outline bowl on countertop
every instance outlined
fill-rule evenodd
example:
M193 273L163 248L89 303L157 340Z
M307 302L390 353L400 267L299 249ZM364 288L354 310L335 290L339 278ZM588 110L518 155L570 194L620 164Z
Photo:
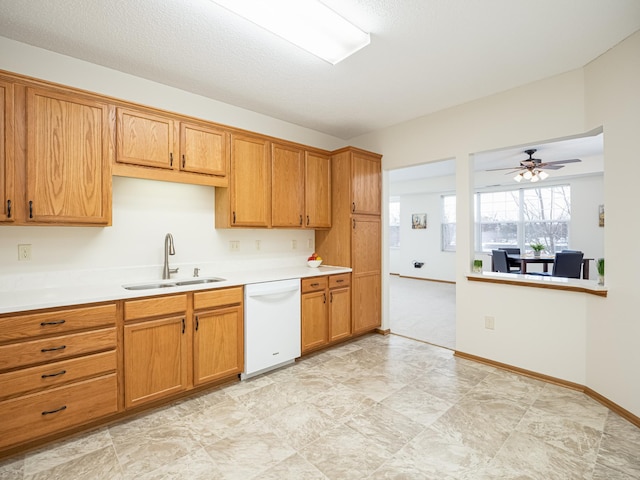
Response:
M309 267L316 268L320 266L322 264L322 260L308 260L307 262Z

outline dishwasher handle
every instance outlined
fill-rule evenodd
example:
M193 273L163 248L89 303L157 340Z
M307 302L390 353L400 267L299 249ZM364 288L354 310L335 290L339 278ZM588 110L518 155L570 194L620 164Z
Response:
M259 290L248 294L249 297L262 297L276 295L280 295L285 293L294 292L299 292L299 285L283 287L278 288Z

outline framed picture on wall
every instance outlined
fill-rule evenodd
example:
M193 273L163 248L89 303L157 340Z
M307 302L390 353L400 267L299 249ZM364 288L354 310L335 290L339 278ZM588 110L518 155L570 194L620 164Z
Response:
M427 227L427 215L424 213L420 214L412 214L412 229L426 229Z

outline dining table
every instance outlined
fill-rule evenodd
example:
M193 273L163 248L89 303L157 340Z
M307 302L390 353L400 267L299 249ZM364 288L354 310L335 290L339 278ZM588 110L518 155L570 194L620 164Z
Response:
M521 274L527 274L527 264L543 264L543 272L547 273L549 264L553 264L555 260L555 256L551 255L540 255L540 256L516 254L508 254L509 263L515 265L519 265ZM583 258L582 263L582 279L589 279L589 266L590 262L594 258Z

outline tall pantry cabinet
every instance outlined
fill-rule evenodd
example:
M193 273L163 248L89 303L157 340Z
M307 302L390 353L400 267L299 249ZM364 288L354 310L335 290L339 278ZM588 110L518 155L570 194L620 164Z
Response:
M326 264L352 267L352 334L358 334L373 330L381 326L381 155L350 147L333 152L331 170L332 194L332 228L328 230L317 230L315 236L316 252L321 256Z

